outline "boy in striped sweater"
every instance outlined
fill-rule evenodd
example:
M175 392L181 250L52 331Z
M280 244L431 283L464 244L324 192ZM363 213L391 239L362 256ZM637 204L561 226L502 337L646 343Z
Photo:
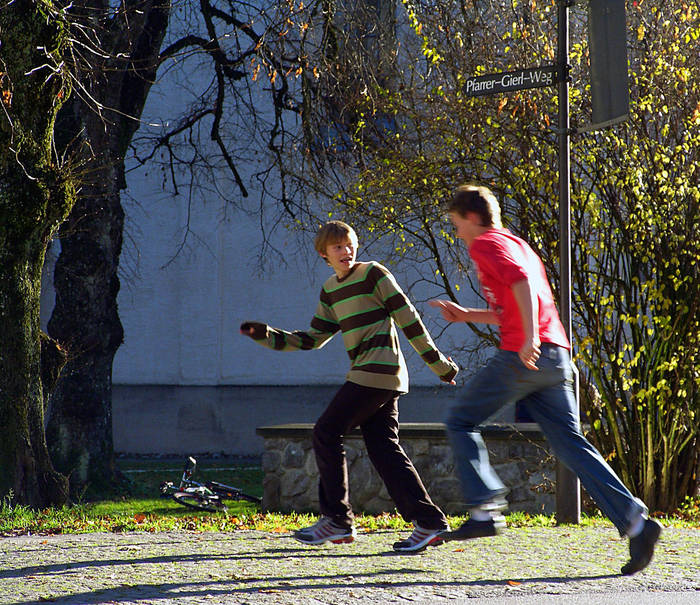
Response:
M355 231L342 221L331 221L322 226L315 239L315 248L335 272L323 285L318 305L309 330L289 332L256 322L246 322L241 325L241 332L264 346L281 351L311 350L322 347L337 331L342 331L344 344L352 365L345 382L314 426L313 445L320 477L319 494L321 518L315 525L294 532L296 540L310 544L353 542L355 536L354 519L350 503L343 436L356 426L360 427L370 459L384 482L402 517L415 525L412 535L392 545L395 551L417 552L442 542L440 533L449 529L445 515L431 500L415 468L399 444L398 431L398 398L408 391L408 372L398 341L397 325L427 365L444 382L452 384L459 368L437 349L418 314L389 271L378 262L356 262L358 240Z

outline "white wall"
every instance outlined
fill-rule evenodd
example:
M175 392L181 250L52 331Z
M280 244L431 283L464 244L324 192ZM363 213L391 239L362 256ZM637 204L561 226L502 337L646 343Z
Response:
M126 384L175 384L188 385L337 383L347 365L340 339L335 339L321 352L279 353L265 349L239 334L238 327L243 320L259 320L287 329L306 329L313 315L320 288L329 271L308 245L301 253L297 252L296 234L280 231L274 243L278 249L295 251L287 260L289 265L261 273L257 261L262 237L255 218L239 212L223 220L217 206L197 200L193 201L187 245L178 253L185 225L187 199L161 197L147 178L132 178L128 184L132 192L138 191L139 206L126 204L127 230L133 233L123 254L138 259L137 272L125 278L119 298L119 310L125 330L125 342L118 352L114 363L114 382Z

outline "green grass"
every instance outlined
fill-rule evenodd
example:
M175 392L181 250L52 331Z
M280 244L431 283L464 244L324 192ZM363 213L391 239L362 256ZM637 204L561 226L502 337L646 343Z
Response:
M245 502L227 502L228 513L211 513L186 508L169 498L161 498L159 488L161 481L171 481L177 485L182 474L183 460L121 459L117 463L128 480L128 491L118 498L104 501L84 502L61 508L51 508L39 511L15 504L9 496L0 503L0 535L106 532L141 531L234 531L240 529L254 529L272 532L286 532L313 523L317 517L309 513L262 513L257 505ZM255 462L224 459L199 460L195 478L201 480L212 479L235 486L252 495L262 496L262 470ZM700 528L700 498L690 499L672 516L658 516L665 526ZM356 521L359 528L366 530L387 529L404 530L409 526L396 514L383 513L379 515L358 515ZM506 517L509 527L532 527L555 526L554 516L513 512ZM582 516L582 526L609 525L609 521L598 514ZM465 517L449 517L450 524L454 527L462 523Z

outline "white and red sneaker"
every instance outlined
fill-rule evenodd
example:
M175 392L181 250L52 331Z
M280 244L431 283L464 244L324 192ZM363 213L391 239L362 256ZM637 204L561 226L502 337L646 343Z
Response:
M315 545L324 543L329 541L336 544L353 542L356 536L356 531L354 527L349 528L345 528L335 524L329 517L322 516L316 523L308 527L300 529L294 532L294 538L302 543Z
M424 528L414 523L414 529L411 535L407 538L393 544L394 551L401 552L419 552L424 550L429 546L437 546L443 543L441 533L450 529L430 529Z

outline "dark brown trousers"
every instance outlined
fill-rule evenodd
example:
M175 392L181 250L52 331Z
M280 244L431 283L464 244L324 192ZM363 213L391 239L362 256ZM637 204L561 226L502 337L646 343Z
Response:
M405 520L429 529L443 529L448 525L444 514L431 500L416 470L399 443L398 430L398 404L399 392L368 387L346 381L316 423L313 432L313 445L320 476L319 492L321 514L329 517L336 523L344 527L351 526L354 518L349 498L348 477L343 438L351 429L359 426L363 436L369 457L395 503L398 511Z

